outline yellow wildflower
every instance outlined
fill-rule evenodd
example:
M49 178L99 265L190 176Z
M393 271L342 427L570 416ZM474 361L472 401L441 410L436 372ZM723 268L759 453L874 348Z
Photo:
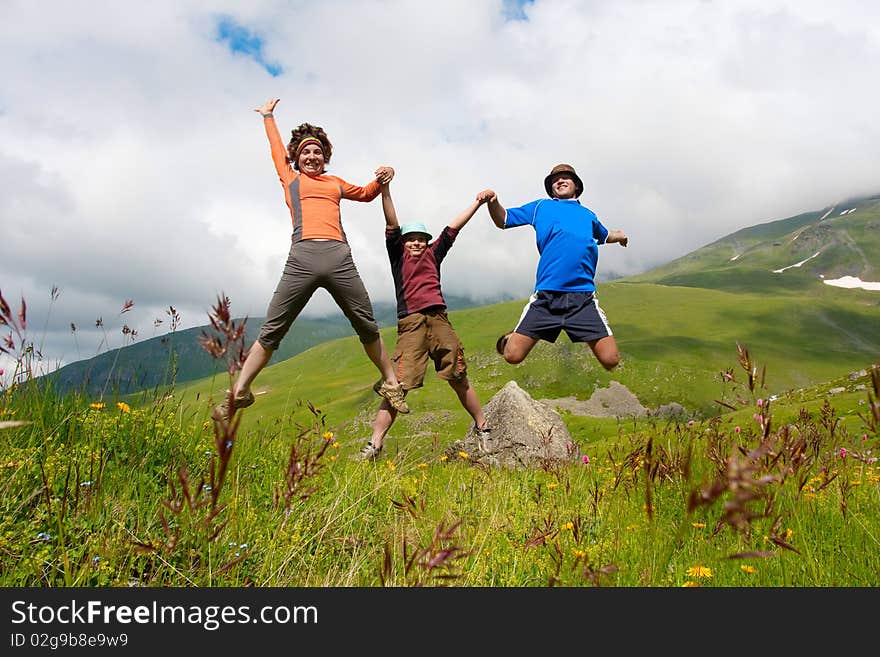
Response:
M573 523L569 521L561 526L561 529L565 530L569 530L573 529L574 525Z
M386 461L386 465L389 470L395 470L395 466L393 462L389 459L387 460Z
M755 568L751 566L747 565L741 565L740 567L742 571L748 574L751 574L755 572Z
M691 523L694 528L700 529L705 528L705 523L699 522L695 522Z
M586 552L582 550L578 549L574 549L573 552L575 557L582 558L586 557Z
M787 528L785 534L785 539L787 540L791 538L791 537L794 533L794 531L789 528Z
M469 455L468 454L468 453L463 451L459 451L458 454L459 457L463 459L467 459Z
M90 403L90 408L94 409L99 410L103 409L106 405L102 402L92 402L94 403Z
M447 455L441 455L439 458L439 459L441 462L445 462L447 459L448 458Z
M551 482L547 483L547 488L550 489L556 488L558 485L558 483L556 482Z
M417 467L421 469L427 468L427 464L425 463L419 463Z
M328 431L324 432L323 436L325 440L329 441L333 439L334 435L331 431Z
M339 449L340 446L338 441L335 441L332 446L336 449Z
M116 405L119 410L125 413L129 413L130 409L129 405L124 402L117 402Z
M688 569L686 572L688 576L694 577L705 578L712 578L713 575L711 569L707 567L701 565L697 565Z
M700 587L699 582L687 581L680 586L687 588L693 588Z

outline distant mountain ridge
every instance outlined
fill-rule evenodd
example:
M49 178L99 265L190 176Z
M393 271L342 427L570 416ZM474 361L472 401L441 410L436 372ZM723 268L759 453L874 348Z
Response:
M742 229L645 273L628 277L624 280L675 286L700 287L734 292L768 290L782 292L788 289L801 291L805 285L818 285L849 276L864 282L880 282L880 194L851 199L811 212Z
M99 354L91 358L70 363L41 378L50 382L61 395L76 392L90 396L111 395L123 395L172 383L182 383L226 373L226 362L214 360L200 345L199 338L203 331L210 333L208 324L169 333ZM272 357L271 363L283 361L320 343L355 334L349 322L340 311L320 318L299 317ZM379 302L374 304L374 310L379 327L396 326L396 304ZM509 297L493 299L487 302L445 294L450 310L463 309L510 300ZM256 337L265 317L250 317L245 324L245 347L249 346ZM244 318L237 318L239 324Z

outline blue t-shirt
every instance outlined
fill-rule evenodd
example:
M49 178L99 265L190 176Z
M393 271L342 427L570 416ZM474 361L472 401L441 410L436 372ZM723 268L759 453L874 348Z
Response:
M507 213L504 229L525 225L532 225L536 234L536 243L540 256L536 277L535 290L570 292L595 291L594 277L598 258L598 245L605 243L609 230L604 227L595 214L575 199L541 199L518 207L505 209Z

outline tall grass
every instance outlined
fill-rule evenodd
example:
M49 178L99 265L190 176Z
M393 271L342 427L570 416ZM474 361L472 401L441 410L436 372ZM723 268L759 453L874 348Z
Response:
M441 419L424 427L423 438L395 442L385 461L364 464L350 460L360 443L339 441L323 411L305 400L290 404L281 415L244 427L240 410L228 422L212 423L205 406L185 405L163 392L146 392L136 400L100 402L77 395L60 396L38 378L19 376L0 397L0 586L468 586L491 587L599 586L640 587L874 586L880 579L880 475L875 456L880 438L880 370L874 366L865 377L858 431L841 424L829 398L819 407L775 420L777 401L764 393L766 371L742 345L717 385L719 414L704 420L619 423L615 436L580 444L583 462L525 470L483 468L466 453L449 458L445 448L454 441ZM243 358L240 327L228 318L228 301L220 297L211 314L214 335L205 335L204 345L217 357L228 359L230 380ZM28 352L24 307L15 315L4 300L0 310L11 337L2 344L26 373Z

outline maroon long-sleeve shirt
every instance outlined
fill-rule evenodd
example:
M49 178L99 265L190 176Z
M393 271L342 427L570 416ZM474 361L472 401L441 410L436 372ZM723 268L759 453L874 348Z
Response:
M454 242L459 230L447 226L435 240L431 242L419 257L414 257L404 249L400 226L386 229L386 247L388 252L397 299L397 315L399 319L415 312L421 312L430 308L446 308L446 303L442 293L440 282L440 265Z

